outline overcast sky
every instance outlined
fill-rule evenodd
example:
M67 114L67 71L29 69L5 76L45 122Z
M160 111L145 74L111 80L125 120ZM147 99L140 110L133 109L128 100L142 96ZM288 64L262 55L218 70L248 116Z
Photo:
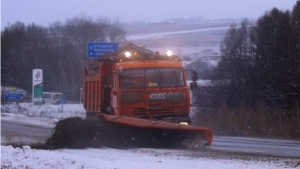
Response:
M9 23L20 21L26 24L33 23L44 26L49 26L49 24L58 21L65 22L66 18L77 16L83 13L94 18L104 17L108 17L112 19L119 17L123 21L129 22L136 20L144 20L154 22L163 21L164 19L182 17L193 17L202 16L209 20L231 18L256 18L264 14L264 12L273 8L274 7L284 10L292 10L297 0L1 0L1 28L3 29Z

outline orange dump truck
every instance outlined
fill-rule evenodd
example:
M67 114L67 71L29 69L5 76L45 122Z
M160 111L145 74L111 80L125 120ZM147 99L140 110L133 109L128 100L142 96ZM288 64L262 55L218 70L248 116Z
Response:
M170 52L165 55L159 55L159 54L135 45L131 43L129 43L119 48L115 53L108 53L99 57L92 67L84 70L83 105L86 111L86 119L95 119L102 118L108 123L123 126L120 128L136 128L141 131L146 130L157 133L154 136L164 136L164 139L168 138L165 144L169 144L170 141L182 144L186 146L193 145L202 144L204 139L205 145L210 145L213 139L213 135L210 129L202 127L191 126L191 120L189 116L191 100L190 99L190 89L187 83L185 70L179 59ZM150 136L147 133L144 137Z

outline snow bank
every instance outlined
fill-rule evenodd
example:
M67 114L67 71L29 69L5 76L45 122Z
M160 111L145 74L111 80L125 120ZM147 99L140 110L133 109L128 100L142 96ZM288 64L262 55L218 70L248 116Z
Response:
M64 118L77 116L80 117L85 117L85 109L84 109L82 104L72 104L54 105L50 104L40 105L34 105L31 103L21 103L17 104L13 104L1 105L1 113L7 113L16 114L21 114L25 115L29 117L42 117L60 119Z

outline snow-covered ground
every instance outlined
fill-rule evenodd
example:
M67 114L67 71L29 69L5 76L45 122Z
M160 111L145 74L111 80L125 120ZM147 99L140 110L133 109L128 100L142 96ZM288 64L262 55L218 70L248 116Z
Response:
M140 169L168 168L172 169L179 168L190 168L213 169L218 168L231 169L240 168L249 169L247 168L256 169L267 168L271 169L276 168L296 168L300 166L300 159L298 163L296 158L292 162L286 159L265 157L263 158L258 157L256 158L236 155L239 157L228 156L224 157L222 154L206 155L209 153L214 154L205 150L182 150L160 149L127 149L127 150L107 148L96 149L92 148L82 149L37 150L25 145L21 148L14 148L10 145L4 145L3 137L1 140L1 168L33 168L31 169L54 168L67 169L72 168L76 169L91 168L99 168L103 169L107 168L118 169L131 169L135 168ZM79 116L84 118L84 110L80 104L65 104L62 110L62 105L52 105L34 106L29 103L18 105L14 104L1 107L1 121L5 121L25 123L48 127L53 127L55 122L64 117Z
M1 168L29 168L40 169L44 168L77 169L107 169L155 169L159 168L166 169L180 169L185 168L200 169L217 169L215 168L230 169L240 168L249 169L256 169L293 168L293 166L287 166L286 164L275 161L270 161L264 162L245 159L246 160L226 159L212 159L203 157L191 156L187 156L182 151L176 150L169 150L137 149L123 150L106 148L100 149L93 149L89 148L80 150L63 149L59 150L36 150L32 149L28 146L24 146L23 148L14 148L11 146L1 146Z

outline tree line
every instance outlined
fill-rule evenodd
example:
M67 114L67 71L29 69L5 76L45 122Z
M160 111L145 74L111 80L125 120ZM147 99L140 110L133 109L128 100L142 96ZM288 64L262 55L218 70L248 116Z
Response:
M217 67L210 72L213 85L209 87L202 87L194 89L194 92L197 110L194 120L194 124L211 128L216 135L229 135L269 137L300 137L300 47L300 1L298 0L291 11L284 11L274 8L263 15L253 24L246 19L242 21L240 25L232 24L230 28L226 33L220 47L221 57Z
M225 100L229 107L241 106L241 105L250 107L261 101L270 106L285 108L291 108L295 100L300 99L300 1L297 1L292 10L282 11L275 8L267 12L256 21L253 25L246 19L242 21L240 25L232 24L230 28L226 33L220 47L221 59L211 76L216 86L214 90L210 94L214 96L213 101L209 103L213 105Z
M124 41L126 33L123 28L119 19L100 18L96 20L82 14L81 16L68 19L64 23L60 22L51 23L49 27L40 26L33 23L26 25L21 22L17 22L6 27L1 33L1 86L17 86L31 93L32 89L32 69L43 69L43 85L44 91L63 92L67 99L79 101L80 89L83 84L83 67L88 65L91 59L87 57L87 42L115 42Z

